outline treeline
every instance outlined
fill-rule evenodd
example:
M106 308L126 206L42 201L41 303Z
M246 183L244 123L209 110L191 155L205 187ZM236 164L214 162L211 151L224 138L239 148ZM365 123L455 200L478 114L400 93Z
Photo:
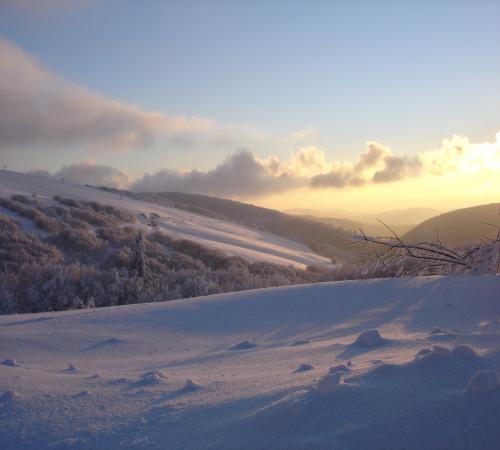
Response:
M335 275L315 266L304 270L261 262L251 263L239 257L232 257L189 240L175 240L154 227L142 226L132 214L110 206L56 196L50 203L34 197L16 195L9 198L0 198L4 213L0 209L0 313L23 313L118 305L155 301L162 301L218 293L275 286L331 280Z

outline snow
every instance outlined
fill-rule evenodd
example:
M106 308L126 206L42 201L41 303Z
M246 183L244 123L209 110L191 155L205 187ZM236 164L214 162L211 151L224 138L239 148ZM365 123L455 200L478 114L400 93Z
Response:
M490 276L408 278L337 282L249 291L168 302L40 314L0 316L0 361L15 360L17 365L0 365L0 449L74 448L188 449L496 449L500 448L500 390L497 383L500 366L500 277ZM384 337L384 345L369 347L352 344L362 332L376 329ZM434 328L453 331L453 336L437 345L432 338ZM230 350L244 342L254 347ZM314 370L296 371L308 364ZM78 370L68 371L69 363Z
M472 377L469 382L467 388L467 392L473 394L478 394L493 393L499 389L498 377L495 371L489 370L478 370Z
M303 372L307 371L314 370L314 367L311 365L306 363L302 363L295 371L295 373Z
M366 347L374 347L382 345L385 342L382 338L378 329L369 330L365 331L358 336L354 344Z
M2 364L6 366L17 367L18 365L17 361L14 359L8 358L4 360L3 359Z
M8 197L14 194L30 195L35 194L42 200L51 202L55 194L79 200L93 201L131 212L137 216L143 214L147 217L154 213L158 216L156 229L162 230L176 239L188 239L222 251L231 256L240 256L252 262L261 261L304 268L308 265L318 265L333 267L330 260L314 253L304 245L280 237L273 234L249 228L242 225L216 219L177 209L140 201L122 195L72 183L67 181L63 182L44 177L3 170L0 170L0 196ZM32 223L24 219L21 224L26 231L39 233ZM4 214L7 210L1 209L0 213Z

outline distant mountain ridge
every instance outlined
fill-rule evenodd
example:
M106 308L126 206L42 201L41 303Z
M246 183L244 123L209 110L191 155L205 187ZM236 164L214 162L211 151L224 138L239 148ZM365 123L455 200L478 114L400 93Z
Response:
M371 214L361 213L339 209L307 209L296 208L284 210L284 213L301 216L312 216L320 218L327 218L339 220L348 220L363 224L379 224L377 218L390 225L404 225L409 226L418 224L443 212L429 208L412 208L397 210L389 210Z
M354 234L358 234L360 229L365 233L372 236L387 236L390 232L386 226L379 222L375 223L366 223L358 222L348 219L341 219L333 217L317 217L309 215L305 215L303 216L296 216L310 220L326 224L330 226L344 229ZM403 234L413 229L415 225L399 224L401 225L391 225L391 228L395 230L399 234Z
M408 242L414 242L435 240L438 233L441 241L446 245L456 247L479 241L485 237L495 237L498 230L494 226L500 226L500 203L494 203L492 204L480 205L472 207L459 209L436 216L423 222L404 235L403 239Z

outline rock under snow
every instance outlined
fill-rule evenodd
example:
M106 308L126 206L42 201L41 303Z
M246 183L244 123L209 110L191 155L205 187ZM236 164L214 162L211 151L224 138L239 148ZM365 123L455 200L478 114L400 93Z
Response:
M486 370L478 370L471 378L468 383L467 388L467 393L474 394L480 394L492 392L499 388L499 384L498 377L495 371L491 370Z
M356 345L360 345L366 347L376 347L381 345L384 343L384 339L382 338L378 329L372 329L364 332L360 334L357 338L355 342Z

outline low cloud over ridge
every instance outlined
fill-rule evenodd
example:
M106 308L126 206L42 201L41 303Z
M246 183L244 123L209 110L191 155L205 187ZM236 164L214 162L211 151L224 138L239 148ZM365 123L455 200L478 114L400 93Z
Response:
M224 161L211 170L185 170L181 171L161 170L153 174L147 174L136 180L132 180L122 171L106 166L100 166L91 161L65 166L53 176L84 184L104 185L146 192L175 191L206 194L223 197L246 199L284 192L299 188L322 189L344 189L399 181L420 176L437 176L453 173L469 173L487 169L500 170L500 131L494 142L471 143L468 138L459 136L443 140L442 148L408 156L395 156L389 148L375 142L368 142L366 149L355 162L328 162L325 153L313 146L305 147L292 154L289 160L283 161L273 155L263 160L245 150L226 157Z
M265 163L258 160L249 151L243 151L229 156L219 165L213 169L205 172L197 170L185 171L176 171L162 170L153 175L146 175L131 185L131 190L144 192L175 191L193 193L204 193L216 196L242 198L249 198L292 189L301 185L303 181L284 173L273 175Z
M102 165L98 165L94 160L90 160L64 166L56 172L51 174L47 171L41 170L29 172L30 174L52 178L59 180L63 179L78 184L87 184L97 186L102 186L113 187L123 189L128 188L131 182L130 177L122 171L113 167Z

